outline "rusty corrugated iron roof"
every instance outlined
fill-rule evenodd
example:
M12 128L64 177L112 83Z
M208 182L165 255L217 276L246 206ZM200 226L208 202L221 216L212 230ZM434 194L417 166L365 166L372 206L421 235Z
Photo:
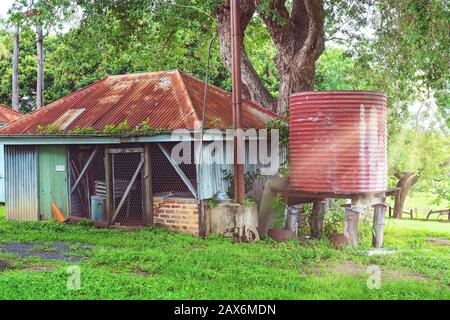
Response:
M22 116L21 114L9 108L2 104L0 104L0 123L7 123L12 122L18 119Z
M44 126L55 125L64 130L70 131L77 128L93 128L97 130L102 130L108 125L117 125L126 120L130 128L137 126L146 120L153 129L194 129L194 123L201 120L204 89L204 83L177 70L163 72L111 76L90 85L56 101L39 110L34 111L15 122L1 129L0 134L19 134L33 135L39 133L38 126ZM231 95L225 91L214 86L210 85L208 91L208 98L206 120L206 127L222 129L232 126ZM277 117L277 115L249 101L243 101L243 127L248 128L264 128L264 123Z

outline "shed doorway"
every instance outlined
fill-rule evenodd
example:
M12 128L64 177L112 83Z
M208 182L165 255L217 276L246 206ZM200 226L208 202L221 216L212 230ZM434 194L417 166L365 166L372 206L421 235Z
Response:
M77 145L69 147L70 179L69 189L70 197L70 216L98 221L118 226L139 226L151 224L153 211L152 202L151 169L149 145L138 145L98 146L88 146Z
M144 148L115 148L106 150L110 158L111 168L111 194L112 198L111 217L111 224L125 225L130 226L137 226L145 224L144 215L145 210L144 183L144 169L145 159Z

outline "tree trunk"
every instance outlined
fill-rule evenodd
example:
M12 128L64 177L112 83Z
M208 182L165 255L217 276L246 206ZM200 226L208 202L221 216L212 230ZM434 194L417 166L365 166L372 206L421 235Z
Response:
M324 30L324 10L321 0L294 0L292 4L292 10L287 10L286 1L278 0L267 1L263 5L262 0L240 0L241 14L241 40L248 25L256 10L264 22L277 50L275 61L280 77L279 95L277 99L267 90L248 57L242 43L242 77L244 88L244 96L266 108L281 114L287 110L289 97L292 93L313 90L315 77L315 63L324 50L325 39ZM218 30L220 49L221 54L227 66L231 71L231 37L229 0L225 0L223 5L217 7L215 13L218 23Z
M15 29L14 40L13 63L12 86L12 109L16 111L20 110L19 109L19 66L18 68L19 60L19 39L20 29L19 25L16 25Z
M313 207L311 217L311 238L314 239L319 239L322 237L323 231L323 223L325 214L328 210L328 201L317 201L313 203Z
M38 109L44 107L44 64L43 41L43 35L42 26L38 25L36 29L37 43L37 58L38 62L37 71L37 79L36 100L36 104Z
M270 110L275 111L276 109L276 101L265 87L247 55L243 44L244 34L246 28L256 10L254 1L245 0L240 2L241 24L241 57L242 79L244 97L260 104ZM231 43L231 26L230 1L226 0L223 5L218 7L215 11L216 18L218 23L218 27L217 29L221 55L224 60L227 67L231 71L232 66Z
M396 195L395 199L394 210L394 218L401 219L403 213L405 200L409 193L412 187L417 183L418 179L418 175L414 174L410 172L404 172L400 178L397 184L397 188L400 188Z

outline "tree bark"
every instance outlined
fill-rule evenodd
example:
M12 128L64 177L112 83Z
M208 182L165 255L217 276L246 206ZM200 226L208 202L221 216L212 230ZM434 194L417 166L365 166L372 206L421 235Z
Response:
M313 90L315 78L315 63L324 50L325 39L324 30L324 11L322 2L318 0L293 0L291 13L286 6L286 1L279 0L265 1L263 6L262 0L240 0L241 10L241 33L242 39L248 24L256 11L261 17L264 22L277 50L275 62L280 78L279 93L278 98L273 97L271 93L267 90L248 57L242 44L242 75L245 97L267 108L280 114L286 111L288 104L289 97L292 93ZM231 38L229 0L225 0L223 4L215 9L215 13L218 23L218 31L221 54L227 66L231 71Z
M38 62L37 71L37 79L36 100L36 104L38 109L44 107L44 64L43 41L43 35L42 26L38 25L36 29L37 45L37 58Z
M394 218L401 219L403 214L405 200L409 193L412 187L417 183L418 179L418 175L411 172L404 172L400 177L396 187L401 189L396 193L394 208Z
M19 60L19 51L20 47L19 43L20 33L20 29L19 25L16 25L15 29L14 40L13 63L12 86L12 109L16 111L20 110L19 109L19 66L18 68Z
M260 6L258 10L272 38L277 49L277 54L275 59L275 63L280 73L280 78L279 97L277 100L277 112L282 114L287 108L290 95L295 92L311 91L314 87L315 75L315 63L322 53L325 45L324 22L324 12L323 5L320 0L294 0L290 14L286 6L286 1L274 0L270 2L268 10ZM259 0L258 3L263 2Z
M313 207L311 217L311 238L314 239L319 239L322 237L323 233L323 223L325 214L328 210L328 201L317 201L313 203Z
M252 64L246 53L243 41L245 31L256 10L255 4L253 0L245 0L240 2L241 28L241 33L240 37L241 41L241 61L242 75L243 93L244 97L260 104L270 110L275 110L276 105L276 101L264 85ZM226 0L223 5L217 7L214 13L218 23L218 29L217 29L221 55L227 67L231 71L232 66L231 43L231 22L230 1Z

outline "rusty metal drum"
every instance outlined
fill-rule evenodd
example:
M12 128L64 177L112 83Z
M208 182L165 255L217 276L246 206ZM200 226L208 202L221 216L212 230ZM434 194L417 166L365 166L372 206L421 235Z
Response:
M372 193L386 190L387 184L387 132L386 128L387 114L387 98L384 93L369 91L330 91L328 92L306 92L293 94L290 98L290 141L291 145L290 156L290 188L303 191L333 193L342 192L347 193Z

